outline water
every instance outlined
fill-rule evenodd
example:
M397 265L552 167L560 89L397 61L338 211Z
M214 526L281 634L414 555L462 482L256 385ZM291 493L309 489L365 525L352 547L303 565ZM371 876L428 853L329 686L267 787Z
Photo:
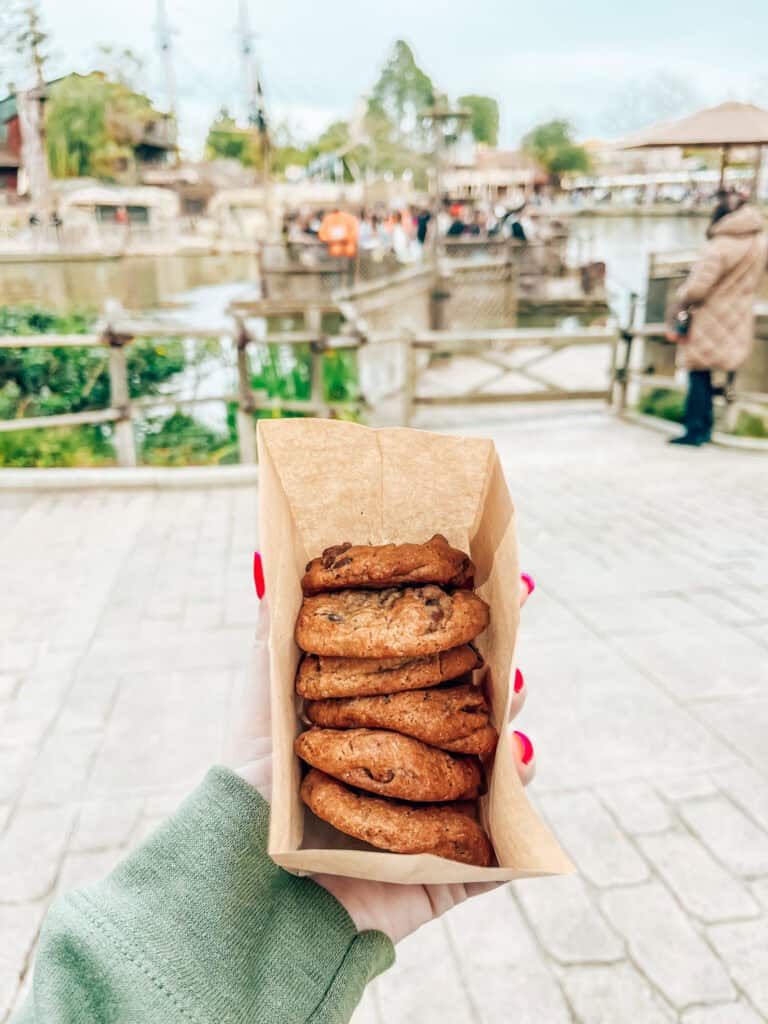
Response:
M651 253L691 251L699 251L704 243L707 218L687 216L650 217L578 217L571 220L567 260L574 265L592 260L605 261L607 270L606 281L610 303L621 321L626 315L629 292L645 293L649 257Z
M257 266L253 255L189 256L132 257L112 261L0 264L0 304L31 302L62 310L76 306L100 311L107 299L115 299L130 310L171 309L208 320L220 317L231 297L256 294ZM644 292L649 253L654 252L699 249L704 239L706 219L698 217L576 217L570 222L569 261L604 260L607 265L607 277L611 300L621 307L629 290Z

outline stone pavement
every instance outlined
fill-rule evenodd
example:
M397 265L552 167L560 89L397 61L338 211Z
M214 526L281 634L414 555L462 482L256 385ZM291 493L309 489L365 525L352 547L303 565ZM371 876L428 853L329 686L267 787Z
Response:
M354 1024L558 1024L575 1021L585 1024L749 1024L768 1020L768 478L762 456L734 451L669 449L654 435L589 410L518 410L503 420L473 421L473 432L496 438L518 508L524 568L535 575L539 587L526 609L518 659L530 689L520 726L534 739L539 769L532 796L580 867L577 877L523 882L468 903L402 943L395 968L370 987ZM0 496L0 989L0 1022L18 1002L29 982L35 939L47 905L55 893L98 877L153 828L219 755L230 692L243 668L255 607L249 565L256 538L255 495L247 488Z

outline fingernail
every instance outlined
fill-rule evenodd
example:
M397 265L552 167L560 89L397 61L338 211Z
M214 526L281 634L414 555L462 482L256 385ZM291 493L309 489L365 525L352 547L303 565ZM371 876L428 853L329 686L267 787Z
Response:
M526 585L527 586L529 595L532 594L536 587L534 579L529 574L525 573L521 573L521 578Z
M519 693L523 688L525 684L523 675L519 668L516 668L514 678L514 692Z
M514 735L517 741L523 765L528 765L534 756L534 749L531 740L523 733L519 731L514 731Z
M259 600L263 599L265 592L265 584L261 554L258 552L254 552L253 565L253 576L256 593Z

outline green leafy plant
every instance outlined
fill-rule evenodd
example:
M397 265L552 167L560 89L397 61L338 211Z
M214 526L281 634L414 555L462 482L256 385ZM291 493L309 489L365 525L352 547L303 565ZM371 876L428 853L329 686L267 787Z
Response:
M762 417L742 409L738 415L733 432L735 436L765 439L768 438L768 417Z
M165 420L150 420L143 426L140 450L142 461L150 465L177 466L197 464L234 462L238 453L235 440L230 433L222 434L211 429L187 414L177 411Z
M671 389L657 388L645 393L641 398L638 404L638 410L643 413L679 423L684 421L685 395L680 391Z

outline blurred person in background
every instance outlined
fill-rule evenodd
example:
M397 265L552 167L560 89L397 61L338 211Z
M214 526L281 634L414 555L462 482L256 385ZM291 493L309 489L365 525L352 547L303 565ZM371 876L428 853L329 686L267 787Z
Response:
M336 207L323 217L318 233L318 238L326 244L328 255L333 258L338 257L354 258L357 252L358 230L358 220L354 215Z
M754 341L753 304L757 288L768 259L768 244L763 217L743 196L733 191L721 191L707 231L708 240L701 255L675 297L677 305L673 329L667 335L668 340L679 343L678 362L688 370L689 380L684 419L686 432L669 443L698 447L710 440L714 421L712 371L726 371L729 381L749 357Z

